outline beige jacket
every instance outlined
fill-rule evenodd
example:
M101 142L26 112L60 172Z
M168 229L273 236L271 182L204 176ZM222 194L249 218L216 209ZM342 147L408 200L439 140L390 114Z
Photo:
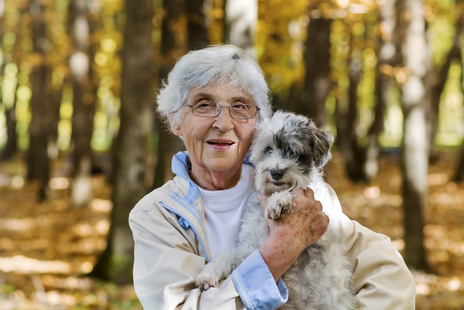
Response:
M249 292L243 293L242 285L235 280L232 275L221 283L219 287L203 292L195 287L194 282L201 269L209 259L210 255L204 229L204 208L195 185L188 177L186 170L188 158L181 155L173 165L173 170L177 175L173 181L167 182L164 186L153 191L142 199L130 213L129 222L135 242L134 284L137 295L145 309L161 310L168 309L245 309L244 301L247 309L270 309L268 304L264 303L262 293L251 287L246 288ZM334 191L330 188L332 204L327 211L342 214L336 224L343 238L346 255L354 266L354 284L358 309L415 309L415 285L412 276L400 255L393 246L389 238L383 235L375 233L343 215L339 201ZM278 285L269 292L270 295L286 295Z

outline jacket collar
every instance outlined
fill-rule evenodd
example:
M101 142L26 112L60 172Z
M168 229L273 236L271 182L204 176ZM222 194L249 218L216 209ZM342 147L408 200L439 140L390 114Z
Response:
M198 187L191 179L189 175L189 171L191 170L191 164L189 156L187 151L179 152L174 156L172 160L172 164L171 168L173 173L187 180L189 184L187 193L185 197L183 197L189 204L193 204L198 198L200 194L199 193Z

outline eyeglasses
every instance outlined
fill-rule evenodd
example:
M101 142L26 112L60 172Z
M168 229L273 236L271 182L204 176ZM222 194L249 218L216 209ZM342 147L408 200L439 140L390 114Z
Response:
M228 108L231 117L235 119L251 119L256 117L257 113L260 109L253 104L243 103L235 103L228 106L223 106L213 102L209 101L201 101L191 105L183 103L183 105L191 108L193 115L201 117L205 117L210 118L217 117L221 112L223 108Z

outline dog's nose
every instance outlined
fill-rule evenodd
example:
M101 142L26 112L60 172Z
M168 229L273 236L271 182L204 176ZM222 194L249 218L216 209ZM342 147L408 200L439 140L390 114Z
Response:
M274 169L270 170L270 173L273 179L277 181L281 179L282 178L284 174L284 170L280 169Z

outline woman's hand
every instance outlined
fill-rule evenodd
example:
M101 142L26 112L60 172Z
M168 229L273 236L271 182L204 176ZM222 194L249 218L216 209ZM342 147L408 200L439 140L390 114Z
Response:
M270 236L259 249L262 256L273 276L276 281L284 274L302 252L306 248L317 242L326 231L329 223L329 217L322 212L322 206L320 202L315 200L313 191L309 188L304 190L299 188L292 191L294 198L294 205L291 212L284 217L277 220L268 219L268 223L270 228ZM264 211L267 203L267 197L261 194L258 198Z

